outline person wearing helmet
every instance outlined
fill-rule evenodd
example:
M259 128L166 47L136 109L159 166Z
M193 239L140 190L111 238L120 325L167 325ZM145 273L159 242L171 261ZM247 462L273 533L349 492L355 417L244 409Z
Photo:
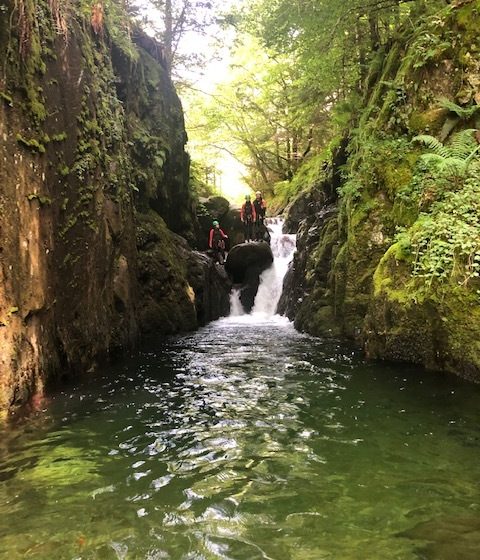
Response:
M255 237L258 242L263 239L266 228L264 224L267 206L265 200L264 200L260 191L256 191L256 197L253 203L255 211L256 216L255 225Z
M225 240L229 238L221 228L218 221L214 220L212 224L212 227L209 233L208 247L213 253L215 261L219 262L219 264L223 265L225 260L225 255L226 245Z
M241 220L244 225L245 238L245 242L253 241L254 237L253 235L254 225L256 221L256 213L255 208L250 199L250 195L245 195L245 202L241 209Z

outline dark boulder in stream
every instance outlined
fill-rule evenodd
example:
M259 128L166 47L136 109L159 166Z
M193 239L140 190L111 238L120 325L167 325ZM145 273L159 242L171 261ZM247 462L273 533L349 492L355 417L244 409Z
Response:
M237 245L230 251L225 265L225 269L232 279L234 284L241 286L240 300L245 310L248 312L253 308L255 297L257 293L260 280L260 276L262 272L270 267L273 262L273 254L269 245L264 242L256 242L254 243L244 243Z

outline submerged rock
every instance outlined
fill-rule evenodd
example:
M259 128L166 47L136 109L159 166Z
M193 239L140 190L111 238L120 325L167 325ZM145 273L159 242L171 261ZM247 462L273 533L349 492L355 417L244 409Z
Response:
M426 560L478 560L480 548L480 518L476 516L464 517L444 517L423 522L410 529L399 534L398 536L416 541L424 542L418 548L419 555Z

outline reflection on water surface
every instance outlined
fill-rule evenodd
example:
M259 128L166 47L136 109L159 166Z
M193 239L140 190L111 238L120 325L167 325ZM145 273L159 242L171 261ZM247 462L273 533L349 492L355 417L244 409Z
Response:
M144 352L94 379L55 395L27 420L8 427L0 445L0 557L11 559L203 559L350 560L477 559L480 548L480 436L478 431L479 387L410 368L366 364L343 346L299 335L283 318L265 319L260 315L223 319L194 334L162 342L150 341Z

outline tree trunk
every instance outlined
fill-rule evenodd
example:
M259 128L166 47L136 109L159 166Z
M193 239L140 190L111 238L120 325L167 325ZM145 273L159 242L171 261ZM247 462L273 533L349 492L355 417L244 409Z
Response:
M370 13L368 16L368 19L370 31L370 36L371 48L372 52L376 52L380 45L380 38L379 33L378 20L376 16Z
M361 19L359 14L357 18L356 25L356 30L355 39L357 44L358 54L359 75L360 79L359 89L361 90L363 84L366 78L367 73L368 69L367 64L367 58L364 37Z
M173 21L172 4L172 0L165 0L165 30L164 43L167 66L167 70L170 76L171 72L173 55Z

